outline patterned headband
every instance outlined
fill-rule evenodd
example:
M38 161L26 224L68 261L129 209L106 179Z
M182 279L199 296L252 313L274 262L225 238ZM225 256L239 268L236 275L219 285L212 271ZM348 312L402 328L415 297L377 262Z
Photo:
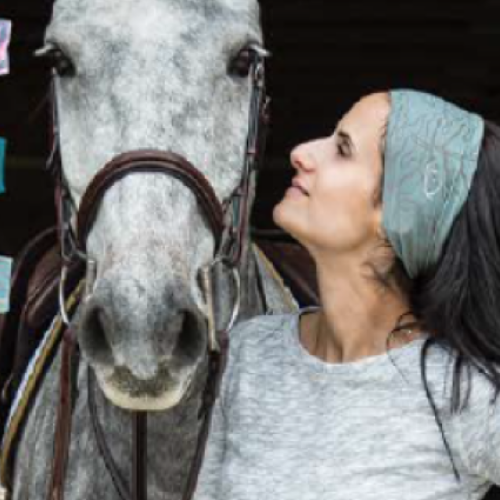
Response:
M383 226L396 254L402 261L410 277L413 278L438 260L445 241L457 216L466 200L477 165L484 131L484 120L476 114L470 113L433 95L410 90L390 91L391 105L387 134L384 166L383 207Z

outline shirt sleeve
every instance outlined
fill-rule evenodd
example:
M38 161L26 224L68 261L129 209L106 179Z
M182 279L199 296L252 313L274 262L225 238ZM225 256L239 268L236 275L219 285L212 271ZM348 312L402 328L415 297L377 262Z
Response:
M500 395L495 399L495 387L486 377L473 369L470 397L468 404L462 412L455 415L457 438L462 459L471 474L476 475L496 485L500 485Z

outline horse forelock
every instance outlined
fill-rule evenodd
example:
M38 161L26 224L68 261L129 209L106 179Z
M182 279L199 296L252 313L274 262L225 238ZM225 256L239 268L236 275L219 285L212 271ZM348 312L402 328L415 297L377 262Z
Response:
M260 23L260 6L256 0L135 0L54 0L53 5L53 15L63 18L67 22L74 22L80 20L82 16L102 14L112 10L115 14L119 12L130 13L133 8L139 6L146 6L150 9L179 9L190 14L201 14L205 19L213 21L222 18L227 19L228 17L245 19L251 23Z

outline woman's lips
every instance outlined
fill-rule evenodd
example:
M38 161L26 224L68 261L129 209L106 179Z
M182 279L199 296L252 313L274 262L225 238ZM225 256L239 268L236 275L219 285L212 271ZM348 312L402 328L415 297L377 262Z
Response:
M308 196L302 189L296 186L292 185L287 190L285 194L286 196L295 197L303 197Z
M299 180L298 177L294 177L292 180L292 187L299 189L305 196L309 196L309 194L308 192L303 185Z

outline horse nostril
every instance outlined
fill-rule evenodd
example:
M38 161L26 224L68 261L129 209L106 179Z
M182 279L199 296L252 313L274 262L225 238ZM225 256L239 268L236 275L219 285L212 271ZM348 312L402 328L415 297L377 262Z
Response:
M92 358L93 362L106 366L113 366L113 356L111 348L107 339L105 328L105 313L99 306L91 306L84 316L79 337L79 341L83 350Z
M203 333L205 329L195 314L189 311L184 311L182 325L178 335L178 340L173 353L173 356L179 359L183 359L190 363L194 362L202 355L203 351L206 347L206 341L204 340Z

